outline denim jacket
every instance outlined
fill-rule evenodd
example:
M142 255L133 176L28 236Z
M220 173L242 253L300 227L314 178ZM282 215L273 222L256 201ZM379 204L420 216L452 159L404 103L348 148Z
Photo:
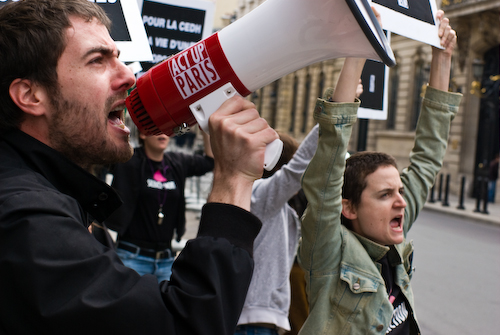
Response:
M347 147L359 103L333 103L319 98L317 102L314 116L320 126L318 148L303 177L302 184L309 203L302 219L302 238L299 249L299 261L306 272L307 292L310 303L310 314L300 333L305 335L336 334L386 334L394 310L388 296L378 261L387 253L391 265L395 267L395 284L399 286L409 303L413 312L415 306L411 287L413 244L406 240L406 236L426 200L428 192L441 166L446 149L451 120L457 113L461 95L441 91L427 87L416 132L415 144L410 156L410 166L400 174L405 188L405 199L407 203L404 222L404 241L398 245L390 247L378 244L351 231L341 224L341 194ZM420 333L415 323L411 333Z

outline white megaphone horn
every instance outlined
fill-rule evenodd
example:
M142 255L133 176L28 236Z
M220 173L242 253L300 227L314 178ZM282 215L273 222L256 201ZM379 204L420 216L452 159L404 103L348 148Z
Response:
M207 133L209 116L221 106L223 102L236 94L244 96L288 74L319 61L344 57L358 57L382 61L392 67L395 63L394 56L383 32L366 0L267 0L252 11L218 32L153 67L137 80L136 87L127 99L126 104L132 119L141 132L149 135L163 133L169 136L182 134L196 123ZM282 141L276 140L267 146L264 167L271 171L281 156Z

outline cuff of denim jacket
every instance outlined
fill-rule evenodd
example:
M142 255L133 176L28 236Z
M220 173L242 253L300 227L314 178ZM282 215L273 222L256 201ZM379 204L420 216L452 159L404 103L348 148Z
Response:
M424 98L450 107L458 107L462 98L462 93L448 92L436 89L428 85L427 86L425 92Z
M361 101L357 98L355 102L346 103L348 102L334 102L328 101L324 99L317 99L316 106L314 112L314 117L316 121L320 122L327 122L331 124L339 124L354 123L357 118L357 112Z

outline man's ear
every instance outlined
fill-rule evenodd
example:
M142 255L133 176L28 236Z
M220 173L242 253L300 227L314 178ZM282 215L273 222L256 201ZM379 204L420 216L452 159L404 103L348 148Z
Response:
M357 214L356 210L352 204L350 200L346 199L342 199L342 215L346 218L352 221L353 220L357 219Z
M45 91L41 86L34 83L30 80L17 78L10 84L9 91L11 98L16 105L22 110L26 113L35 116L39 116L44 114L46 110L45 105L45 100L46 96Z

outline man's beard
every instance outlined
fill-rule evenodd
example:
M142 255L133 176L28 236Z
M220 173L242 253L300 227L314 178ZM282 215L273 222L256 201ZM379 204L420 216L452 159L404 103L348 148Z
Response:
M81 167L88 170L93 165L104 165L125 162L132 157L133 151L127 139L127 143L119 146L114 143L112 139L108 136L107 119L104 118L101 110L97 116L89 106L69 101L63 98L62 93L58 90L51 95L51 102L54 109L52 121L49 125L49 138L53 148ZM108 99L106 103L105 110L111 110L112 99ZM73 113L72 117L69 113Z

